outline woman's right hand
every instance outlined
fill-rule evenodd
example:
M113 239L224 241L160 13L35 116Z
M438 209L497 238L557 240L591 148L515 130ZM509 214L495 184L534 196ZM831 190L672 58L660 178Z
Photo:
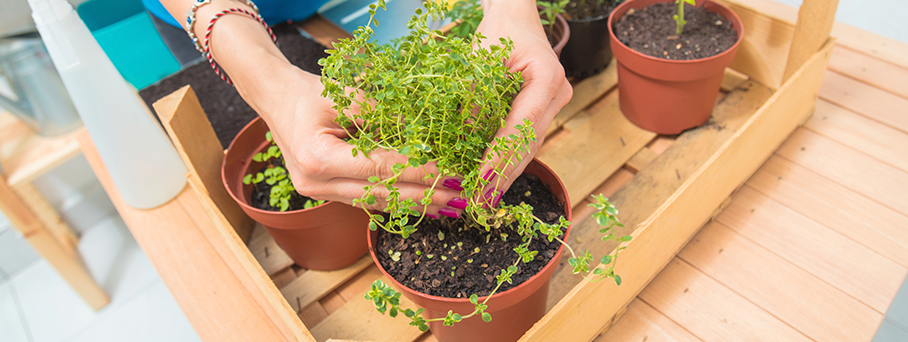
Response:
M407 164L407 157L393 151L375 150L367 157L361 154L352 156L352 146L343 140L348 134L335 121L338 112L332 108L334 102L321 96L323 87L318 76L301 70L289 64L275 61L276 65L272 65L270 75L261 86L243 96L269 125L276 143L281 149L292 181L297 191L308 197L342 202L350 204L352 200L361 198L365 187L372 184L367 179L373 175L385 179L393 176L392 167L396 163ZM456 198L461 194L456 187L457 181L439 179L431 203L425 212L431 215L458 216L467 202ZM400 188L401 198L411 198L418 204L423 197L426 189L436 183L436 179L428 177L429 173L437 175L437 170L432 164L424 168L407 168L401 175L395 185ZM380 185L372 190L377 202L368 209L382 210L386 208L385 198L389 192ZM246 87L238 82L238 88L243 94Z

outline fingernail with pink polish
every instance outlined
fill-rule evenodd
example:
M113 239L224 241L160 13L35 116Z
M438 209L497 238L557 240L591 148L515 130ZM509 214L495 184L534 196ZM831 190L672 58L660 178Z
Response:
M490 181L495 178L494 177L493 170L488 170L484 176L482 178L487 181Z
M439 215L440 215L452 218L458 218L460 217L460 213L453 209L447 208L442 208L438 211Z
M426 216L433 219L438 219L438 216L433 214L428 214L424 215Z
M458 198L454 198L447 202L447 206L453 207L454 208L463 210L467 208L468 202L464 199Z
M442 184L444 187L455 190L462 191L463 189L461 180L453 178L449 178L445 180L444 180Z
M494 200L492 201L492 205L493 207L497 207L503 195L503 193L499 193L499 194L495 196Z

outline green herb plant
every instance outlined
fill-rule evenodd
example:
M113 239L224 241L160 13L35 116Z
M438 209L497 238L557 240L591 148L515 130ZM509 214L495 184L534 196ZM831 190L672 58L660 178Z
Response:
M277 166L272 163L268 163L268 167L264 171L253 174L247 174L242 180L244 184L252 184L257 188L262 181L271 186L269 197L269 205L278 208L282 213L290 208L290 200L292 196L296 191L289 178L287 170L281 166ZM271 132L267 131L265 136L267 141L272 142L266 151L257 153L251 158L256 162L268 162L273 159L281 160L279 164L283 164L282 155L281 151L273 140ZM327 201L307 199L303 209L308 209L325 203Z
M553 30L554 26L556 22L556 16L559 14L565 13L565 9L568 4L571 0L551 1L537 0L537 6L542 7L540 10L540 17L542 24L548 27L549 31Z
M483 17L483 11L479 0L459 0L453 4L450 10L446 11L444 16L453 20L458 23L456 26L452 27L450 31L453 35L461 37L466 37L476 31L477 28Z
M528 120L514 126L517 133L502 137L494 136L503 125L523 79L521 72L511 72L504 64L513 48L513 42L505 38L487 49L478 47L485 38L481 33L471 33L464 37L443 35L441 31L428 29L429 18L442 18L444 6L433 1L426 2L427 11L417 10L408 23L409 34L384 45L378 45L371 40L377 7L385 8L385 0L369 6L370 19L368 24L353 31L353 37L339 40L318 63L323 66L321 80L324 86L323 96L333 100L338 114L336 122L346 130L354 157L380 149L395 151L408 157L407 162L394 165L369 178L362 197L353 200L353 205L362 207L370 217L369 228L409 237L426 217L425 207L431 204L436 187L444 177L462 177L461 198L467 199L468 205L462 216L463 224L504 238L505 234L519 236L522 242L515 249L516 261L497 274L495 288L480 302L478 294L472 294L469 301L476 306L471 313L448 313L445 317L426 320L421 311L400 307L400 293L378 280L366 296L380 312L396 317L401 312L411 320L410 324L425 332L430 321L441 321L448 326L477 314L485 321L492 320L485 303L505 282L510 283L520 264L531 261L538 252L529 250L530 241L537 238L560 241L570 223L563 216L557 223L549 224L534 216L530 205L492 205L507 177L504 172L508 166L520 164L530 144L536 140L535 130ZM396 183L403 172L409 168L422 169L427 180L434 180L421 199L402 198ZM604 226L605 239L619 242L630 241L630 236L618 238L615 232L617 210L603 196L597 199L598 222ZM588 274L593 258L588 251L577 253L569 247L574 273ZM610 266L593 271L593 281L611 277L619 284L621 278L613 273L616 254L599 260L610 262ZM366 209L376 205L384 207L387 214L376 214ZM425 167L434 162L439 172L431 174ZM496 177L480 176L480 170L490 170ZM395 250L387 253L394 259Z
M677 7L677 13L673 17L676 23L676 34L680 36L683 32L683 29L686 23L684 16L684 4L687 3L696 7L695 0L675 0Z

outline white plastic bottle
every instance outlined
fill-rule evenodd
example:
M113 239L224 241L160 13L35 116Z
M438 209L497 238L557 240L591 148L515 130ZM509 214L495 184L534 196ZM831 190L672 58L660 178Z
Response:
M170 142L148 109L133 89L119 73L69 3L64 0L28 0L38 30L77 110L118 190L127 204L137 209L149 209L164 204L180 193L186 182L186 168Z

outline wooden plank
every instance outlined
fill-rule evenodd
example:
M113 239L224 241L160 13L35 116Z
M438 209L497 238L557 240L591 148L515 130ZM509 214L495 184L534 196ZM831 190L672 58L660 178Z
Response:
M329 314L321 304L317 302L315 302L306 307L300 311L298 315L303 324L308 327L313 327L315 326L329 316Z
M77 248L79 239L76 234L72 229L60 216L50 203L48 203L44 195L31 183L22 183L11 187L14 192L24 205L28 207L45 229L58 241L60 245L77 257Z
M799 129L792 136L776 153L782 157L828 178L852 190L870 198L903 214L908 215L908 196L903 195L908 193L908 173L886 164L857 151L805 129Z
M836 37L838 45L908 69L908 45L895 40L874 34L837 21L833 26L831 36ZM795 23L798 15L798 9L794 7L771 0L731 0L739 5L748 7L766 15L786 22Z
M744 39L739 45L735 60L730 64L731 68L749 76L753 80L773 89L777 89L782 85L785 66L788 58L791 44L795 30L793 23L768 16L736 1L732 2L719 0L730 7L740 18L744 27Z
M293 269L288 267L283 270L276 273L270 276L275 286L280 289L286 286L292 282L297 279L297 276Z
M616 313L628 305L638 293L672 258L705 222L717 207L767 159L777 147L813 110L813 95L822 79L834 41L830 40L825 47L781 88L729 138L666 200L653 211L644 215L645 220L630 222L629 227L633 229L634 240L630 241L614 271L624 279L621 287L606 281L593 283L583 282L576 286L543 317L521 340L526 341L589 340L596 336L607 323L611 322L611 313ZM652 191L640 191L641 196L630 200L616 201L622 211L620 218L627 222L627 216L636 210L628 208L646 199ZM594 226L588 218L578 226ZM553 286L550 296L557 290Z
M584 198L594 189L618 169L639 150L655 137L654 133L638 128L624 117L619 108L617 91L610 94L592 109L583 112L590 115L577 115L564 126L570 131L570 135L558 141L537 157L559 176L567 189L569 198L579 199Z
M725 72L720 88L721 91L729 92L741 85L750 78L750 77L743 73L737 71L730 68L726 68Z
M908 100L869 85L834 72L828 72L820 90L820 98L890 126L908 134Z
M902 132L838 106L827 101L820 99L817 103L815 114L805 123L804 127L825 137L859 151L876 159L908 173L908 134Z
M371 284L377 279L382 278L382 273L374 263L373 264L370 256L369 259L369 263L365 269L345 283L338 287L337 292L345 301L350 302L348 301L364 300L361 294L371 288Z
M357 274L365 268L373 264L370 256L365 256L354 264L344 269L333 271L316 271L310 270L304 273L286 286L281 288L281 293L290 305L295 311L299 311L304 308L317 301Z
M139 245L147 255L190 322L202 340L219 341L244 340L282 341L313 340L304 336L291 339L286 338L236 276L227 263L201 231L180 202L197 201L197 196L188 186L173 200L156 208L145 210L137 210L125 204L120 196L88 135L84 134L79 137L85 156Z
M319 300L319 304L322 305L329 314L334 312L340 309L346 302L336 291L332 291Z
M686 132L677 138L673 144L655 160L637 174L634 179L611 197L612 201L617 205L621 213L620 219L628 226L622 234L629 234L636 225L643 222L703 165L715 153L719 150L772 95L771 90L752 81L747 81L742 87L728 94L716 108L710 125ZM615 246L599 242L599 228L594 220L578 221L580 225L575 224L572 236L585 242L576 244L572 247L581 250L590 249L594 255L601 255L612 250ZM555 270L550 291L549 308L553 305L577 284L581 280L566 268Z
M345 340L405 341L411 341L419 337L423 333L408 324L409 320L404 317L391 318L386 314L378 314L371 301L363 300L354 300L347 303L341 308L310 330L317 340L323 341L329 338ZM401 306L409 308L416 308L414 304L405 297L401 297ZM362 298L365 292L357 296Z
M276 242L273 238L261 224L256 223L252 231L260 232L249 239L248 248L252 254L261 266L264 271L269 275L273 275L290 267L294 262Z
M655 160L659 155L647 147L643 147L632 157L629 159L625 165L631 172L636 173L638 172Z
M883 319L883 314L864 304L809 272L810 268L799 267L789 261L715 221L706 225L694 239L679 253L678 257L705 274L814 340L819 341L845 340L850 341L870 341ZM795 238L791 234L783 233L783 239ZM763 226L775 224L768 220ZM757 210L764 209L758 205ZM801 228L788 226L794 229Z
M0 108L0 161L6 177L6 183L14 187L27 184L35 179L79 154L79 144L75 137L86 129L81 127L59 136L51 137L45 137L37 135L23 122L4 110Z
M667 317L653 308L648 304L637 298L629 305L624 317L620 320L610 329L595 339L594 342L624 341L638 341L655 342L664 341L693 342L701 340Z
M836 231L857 243L867 247L907 268L908 266L908 230L903 228L908 226L908 217L897 212L815 173L777 156L772 156L748 182L747 185L788 207L817 222ZM842 210L842 203L847 203L849 210Z
M352 38L352 35L318 14L313 15L313 16L298 24L300 28L312 36L312 38L320 44L328 48L332 47L334 42L336 42L341 38Z
M190 86L185 86L154 103L154 108L188 170L190 180L201 195L210 199L224 216L243 241L248 241L253 222L242 210L228 193L221 179L221 165L223 161L223 148L219 141L213 128ZM213 220L217 220L217 213L209 213Z
M838 4L838 0L804 0L799 9L798 17L793 38L792 38L789 56L786 65L783 81L789 78L820 49L829 37L833 25Z
M875 252L771 199L746 185L736 193L731 204L716 220L741 235L795 265L812 274L881 313L885 313L905 277L908 273L908 269L880 255ZM740 270L742 275L748 271Z
M613 59L603 71L596 75L587 78L573 86L573 95L571 99L559 112L554 118L547 131L546 136L550 135L580 112L605 94L610 90L616 87L617 83L617 70L616 63Z
M900 66L839 46L833 49L833 53L829 65L829 69L841 74L868 84L904 98L908 99L908 68Z
M85 267L80 258L76 249L76 245L70 240L62 239L55 234L53 230L44 225L42 221L25 203L9 185L0 173L0 210L10 222L28 241L37 252L54 267L73 289L95 310L99 310L107 305L111 299L100 287Z
M675 258L640 294L639 298L704 341L813 341L801 333L756 305L682 260Z

